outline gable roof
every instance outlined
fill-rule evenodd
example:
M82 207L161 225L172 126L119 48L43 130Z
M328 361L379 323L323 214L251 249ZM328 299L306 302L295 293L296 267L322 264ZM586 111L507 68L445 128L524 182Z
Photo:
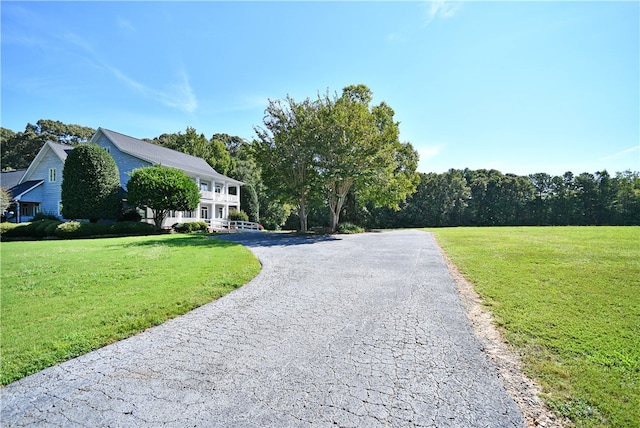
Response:
M40 163L48 151L52 151L61 161L64 165L68 153L73 150L73 146L66 144L55 143L50 141L47 141L40 150L25 172L20 180L20 184L28 181L33 171Z
M18 169L20 170L9 171L5 171L1 172L1 176L0 185L3 189L7 190L12 188L16 186L20 181L24 174L27 169Z
M30 191L36 187L44 183L44 180L33 180L31 181L27 181L18 185L14 186L7 191L11 196L11 200L19 200L22 196L24 194Z
M217 172L203 159L174 150L102 128L98 128L95 135L91 138L90 143L95 143L100 132L108 139L122 152L154 164L171 167L195 174L202 175L229 182L240 184L245 184Z

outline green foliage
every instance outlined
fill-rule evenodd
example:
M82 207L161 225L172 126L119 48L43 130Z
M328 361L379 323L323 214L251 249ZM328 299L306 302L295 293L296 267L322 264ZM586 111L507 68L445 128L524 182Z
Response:
M502 228L448 228L434 230L438 241L455 264L472 283L491 311L509 343L514 346L523 357L526 372L538 380L544 390L544 396L553 410L570 419L578 426L640 426L640 346L640 246L640 227L506 227Z
M431 227L468 225L481 226L530 225L640 225L640 173L627 171L610 176L605 170L594 174L584 173L577 176L570 172L557 176L541 173L524 176L504 174L496 170L458 170L452 169L444 173L421 174L421 180L416 192L403 203L399 213L389 213L371 206L368 227Z
M1 224L0 222L0 235L4 235L11 230L17 228L15 227L19 227L20 224L6 222L2 222Z
M51 213L42 212L38 212L40 213L37 213L33 216L32 221L46 220L50 220L59 221L60 219L55 215Z
M0 188L0 213L4 213L9 207L11 204L11 198L10 196L4 188Z
M68 239L92 237L103 236L110 234L110 229L109 225L100 223L92 223L71 221L69 222L63 223L58 226L55 231L55 235L61 238Z
M17 238L26 238L39 239L47 237L51 237L56 235L56 229L62 222L58 220L52 220L42 219L44 220L39 220L28 223L21 223L7 229L2 235L6 237Z
M2 361L0 383L4 385L48 367L135 334L218 298L246 283L259 272L260 263L245 247L224 241L204 238L198 235L173 235L72 241L4 242L0 245L2 320Z
M251 221L256 222L260 222L260 208L258 195L253 185L251 184L245 184L242 189L240 201L241 201L240 205L247 211L248 217Z
M62 211L62 217L70 219L90 219L94 221L101 219L116 219L120 215L121 209L119 171L114 159L101 147L91 144L79 144L68 154L64 167L61 197L63 206Z
M135 209L131 209L122 213L121 217L117 220L119 221L134 222L140 222L142 218L141 214L136 210Z
M363 233L365 230L361 227L349 222L344 222L339 224L337 229L338 233L345 234L352 234Z
M248 222L249 218L247 213L243 211L241 211L233 210L229 212L228 219L232 221L241 221Z
M23 169L27 168L38 152L47 141L52 141L74 145L79 143L88 141L95 132L93 128L70 124L65 124L59 121L47 120L39 120L34 126L32 123L27 124L24 131L16 133L10 130L3 128L0 129L0 141L1 163L3 170L12 169Z
M208 232L210 226L206 222L200 221L192 222L180 223L174 226L173 228L176 232L183 233L204 232Z
M145 222L135 221L120 221L115 223L114 223L109 226L108 233L112 235L123 236L129 236L148 235L155 234L157 231L156 226Z
M372 95L370 89L363 85L353 85L343 89L342 95L331 98L328 94L312 102L309 98L300 103L287 96L286 101L269 101L264 120L265 128L254 128L260 140L253 144L253 153L262 169L265 182L269 191L279 200L297 206L301 231L307 230L308 202L321 197L325 199L331 215L331 228L335 231L348 193L352 188L356 189L355 194L363 203L369 201L378 206L387 206L398 209L401 202L414 191L419 179L415 171L418 159L417 153L410 144L399 142L399 124L393 120L394 111L384 102L376 106L370 106Z
M24 238L39 239L51 237L56 237L66 239L71 239L93 237L118 236L126 236L147 235L156 233L155 226L147 223L126 221L109 224L81 222L76 221L64 222L57 220L42 219L28 223L13 224L9 223L2 223L2 233L5 237L16 238Z
M209 140L202 134L198 134L195 128L187 127L184 134L180 132L173 134L164 134L152 140L152 142L174 150L204 159L210 165L219 173L226 175L232 172L235 167L235 160L230 155L226 147L224 142L217 138L218 133Z
M160 229L167 214L170 210L181 211L191 211L196 209L199 203L200 197L199 189L193 180L188 177L185 173L177 169L160 166L151 166L134 170L127 184L127 198L129 204L139 207L147 207L152 209L155 226Z

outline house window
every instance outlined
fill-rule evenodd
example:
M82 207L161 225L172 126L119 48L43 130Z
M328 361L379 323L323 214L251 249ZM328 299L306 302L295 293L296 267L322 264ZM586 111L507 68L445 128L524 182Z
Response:
M223 208L221 207L219 207L217 211L217 218L223 218Z
M209 183L207 182L202 182L201 180L200 185L200 189L203 191L209 191Z
M50 168L49 171L49 182L56 182L57 180L57 172L56 168Z
M106 152L110 154L110 147L104 147L104 149Z
M228 191L229 193L229 195L237 195L237 187L229 187Z
M183 217L186 218L192 218L194 217L193 213L194 215L193 211L184 211L183 213Z
M222 184L216 183L215 186L215 193L221 193L222 189Z
M202 208L201 206L201 213L200 217L203 219L208 219L209 217L208 208L207 206L203 206Z

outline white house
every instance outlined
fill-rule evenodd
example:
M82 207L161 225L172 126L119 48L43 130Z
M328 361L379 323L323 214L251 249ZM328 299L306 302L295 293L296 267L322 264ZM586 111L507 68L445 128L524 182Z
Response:
M221 174L216 171L203 159L160 146L99 127L89 142L105 149L114 159L119 169L121 185L125 191L131 172L137 168L153 165L160 165L180 169L193 179L200 189L201 198L197 210L190 212L171 212L163 224L164 228L176 223L195 221L206 221L214 228L228 217L230 210L240 210L240 188L244 183ZM42 148L17 184L9 190L16 205L16 215L13 221L22 222L30 221L38 212L56 215L61 218L61 192L62 172L67 155L73 149L70 145L48 142ZM146 216L152 221L150 211Z

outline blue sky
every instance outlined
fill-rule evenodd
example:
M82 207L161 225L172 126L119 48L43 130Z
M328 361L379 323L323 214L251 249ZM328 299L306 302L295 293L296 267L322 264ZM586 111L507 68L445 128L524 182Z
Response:
M385 101L395 110L403 141L410 141L421 154L420 172L443 172L450 168L495 168L507 174L551 173L640 170L640 2L577 2L441 1L425 2L6 2L1 2L1 126L18 131L42 118L113 130L142 139L185 130L188 125L205 134L226 133L253 140L253 127L261 124L268 99L315 97L318 92L338 92L349 84L365 83L374 92L374 103Z

